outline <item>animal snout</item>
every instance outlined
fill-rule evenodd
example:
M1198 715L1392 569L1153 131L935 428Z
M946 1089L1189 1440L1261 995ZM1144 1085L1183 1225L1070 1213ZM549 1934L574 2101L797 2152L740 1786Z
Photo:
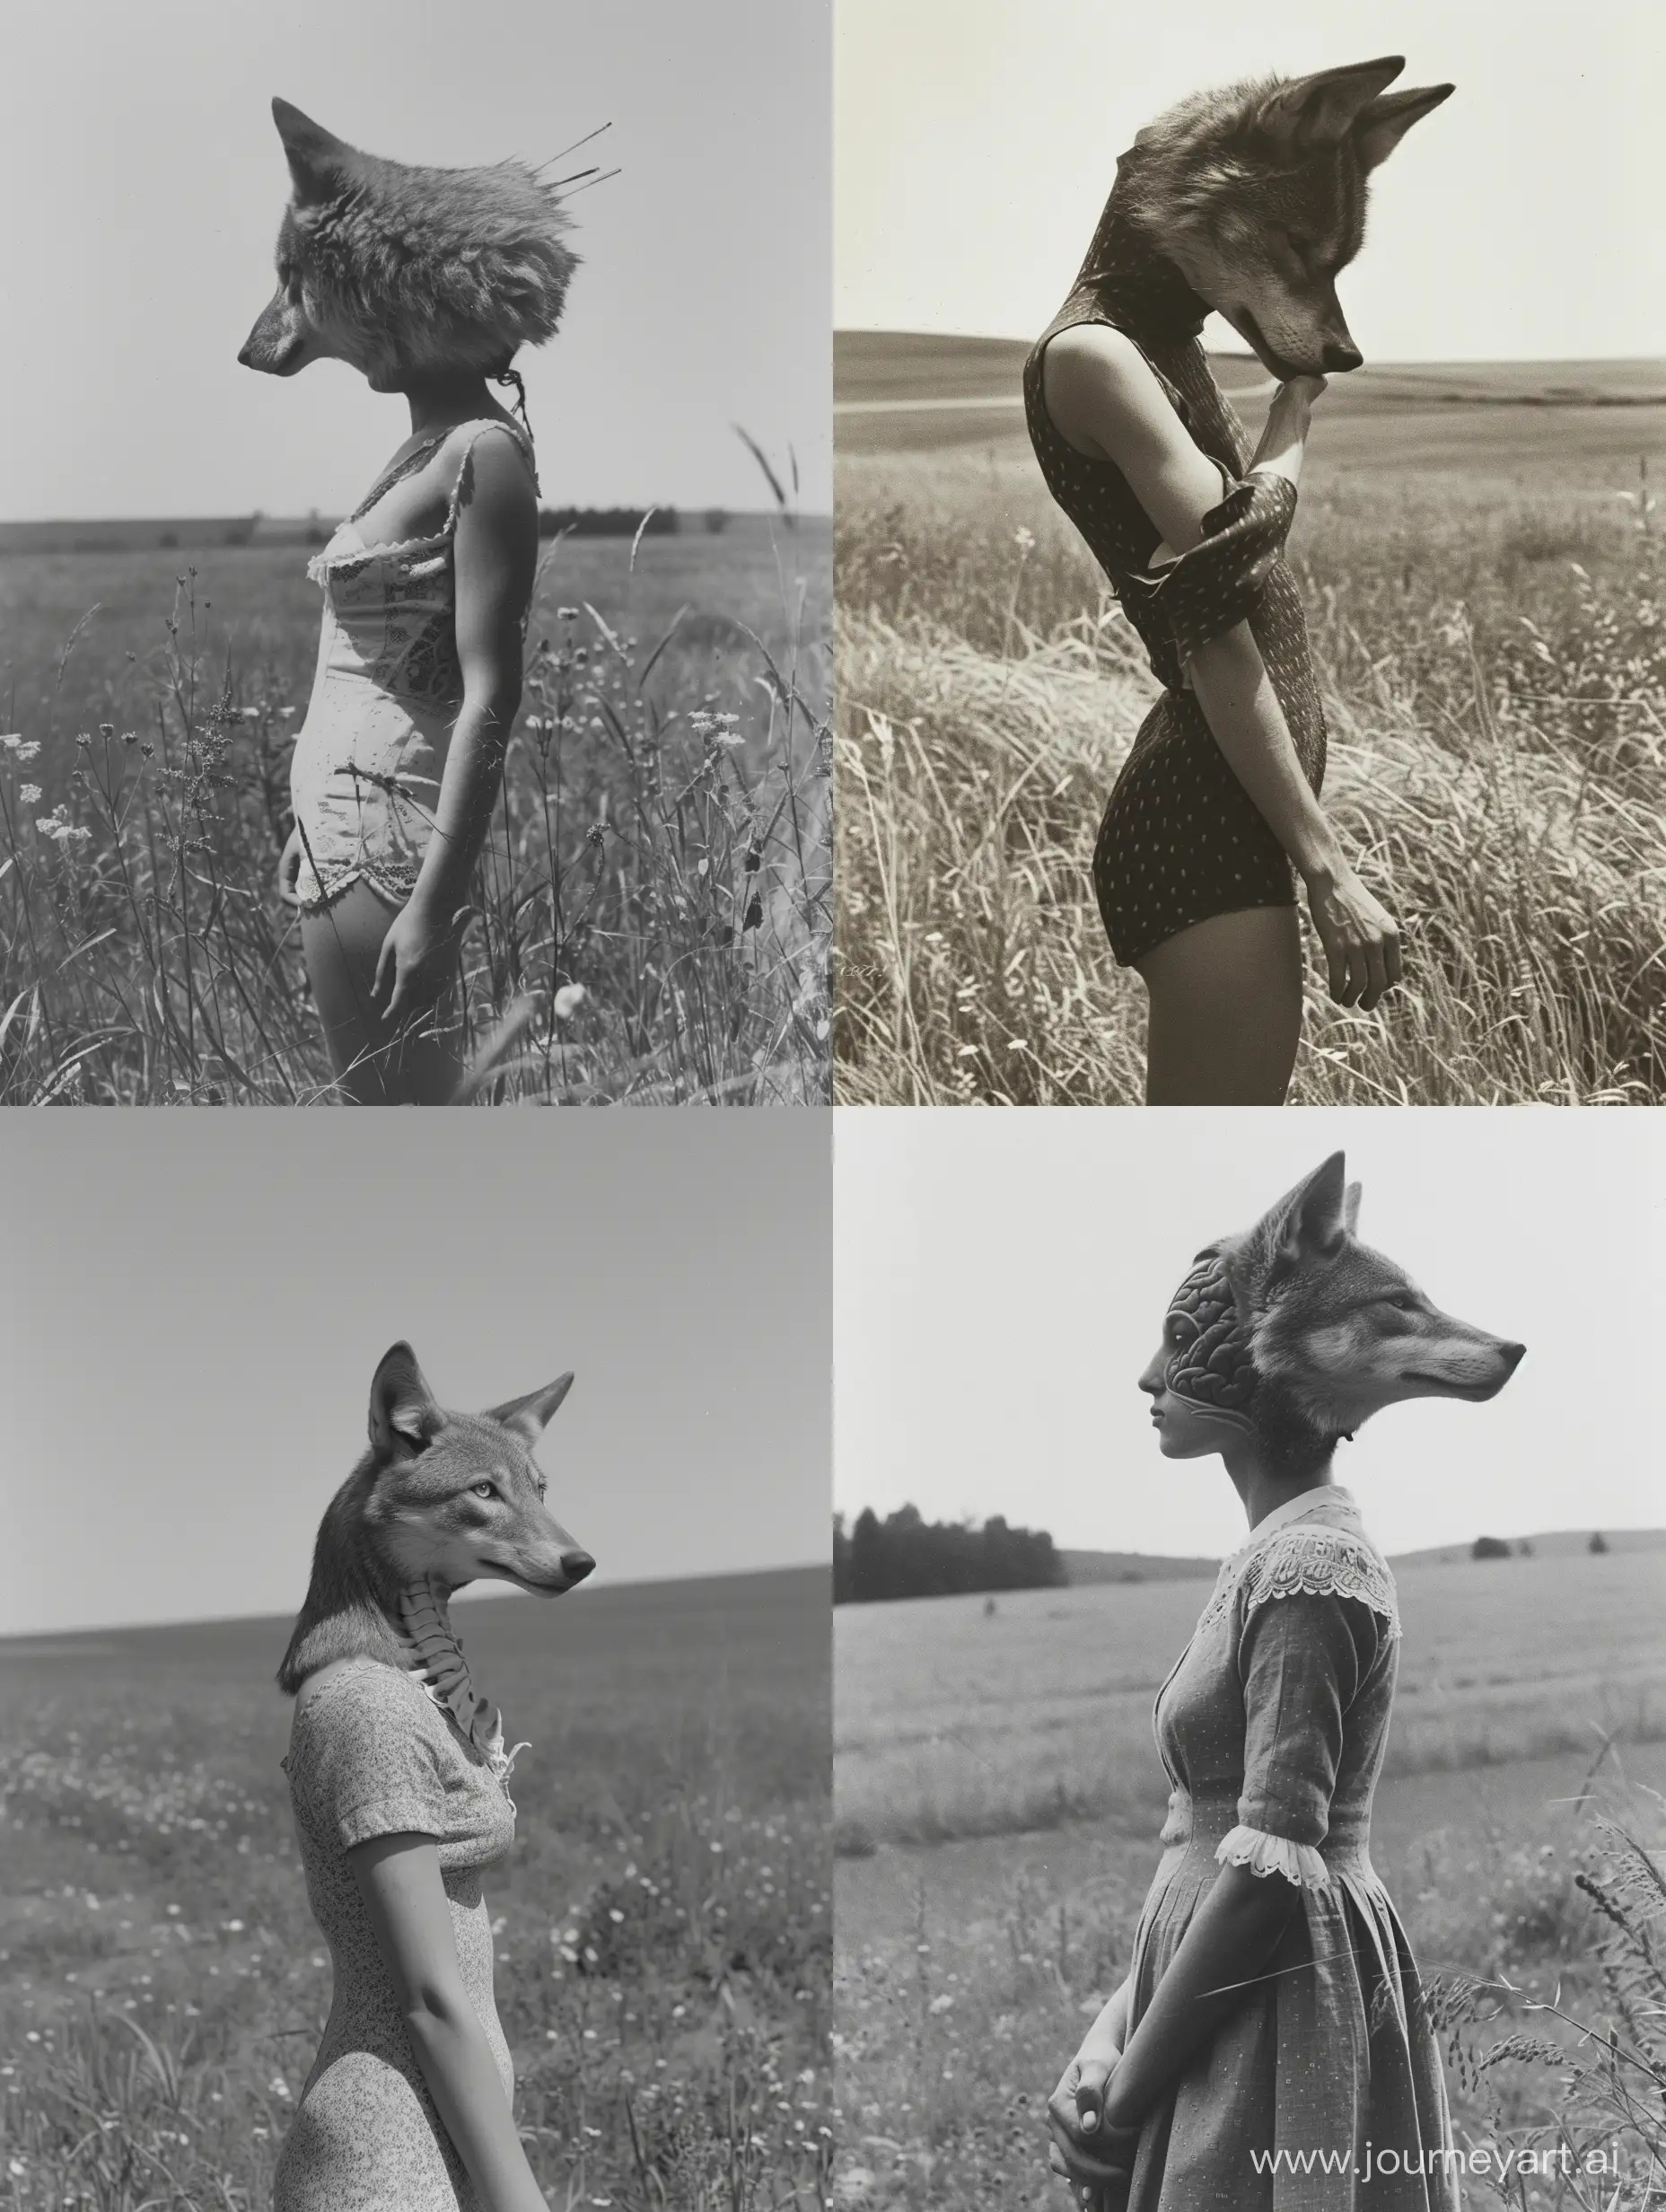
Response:
M593 1571L596 1562L591 1555L582 1549L574 1549L561 1554L561 1566L569 1588L585 1578Z
M1498 1349L1501 1359L1505 1363L1508 1373L1513 1374L1525 1354L1525 1346L1520 1343L1505 1341L1500 1343Z
M1363 363L1363 356L1350 339L1332 339L1326 342L1320 357L1325 373L1345 373L1358 368Z
M239 364L247 367L252 367L251 344L247 340L236 356Z

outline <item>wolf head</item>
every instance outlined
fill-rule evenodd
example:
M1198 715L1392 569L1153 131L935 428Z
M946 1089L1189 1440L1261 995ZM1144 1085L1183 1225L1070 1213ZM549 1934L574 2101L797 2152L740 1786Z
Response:
M1343 1154L1330 1156L1247 1232L1206 1248L1171 1303L1162 1352L1144 1378L1154 1397L1165 1390L1214 1420L1249 1430L1293 1470L1323 1463L1339 1440L1385 1405L1416 1397L1444 1396L1479 1401L1495 1396L1514 1371L1525 1348L1441 1312L1399 1265L1356 1238L1359 1186L1346 1187Z
M311 1584L278 1673L279 1685L293 1695L305 1676L332 1659L364 1652L401 1663L390 1620L403 1589L431 1576L453 1590L479 1578L501 1579L545 1598L566 1593L593 1571L594 1561L546 1509L546 1478L532 1458L533 1448L572 1384L570 1373L536 1392L472 1416L439 1408L408 1344L399 1342L379 1363L370 1388L369 1448L327 1508L317 1536Z
M1289 79L1267 78L1191 96L1141 130L1119 166L1118 189L1130 220L1178 267L1201 299L1232 323L1276 377L1348 371L1362 363L1336 294L1335 277L1355 258L1363 238L1368 174L1390 154L1409 127L1451 95L1452 84L1384 92L1405 62L1393 57Z
M376 390L398 389L413 374L502 371L520 345L547 340L557 327L576 258L564 240L568 223L556 189L519 162L467 170L415 167L361 153L335 137L288 103L275 98L272 108L294 185L276 244L277 290L237 357L245 366L288 376L316 358L336 357L359 369Z

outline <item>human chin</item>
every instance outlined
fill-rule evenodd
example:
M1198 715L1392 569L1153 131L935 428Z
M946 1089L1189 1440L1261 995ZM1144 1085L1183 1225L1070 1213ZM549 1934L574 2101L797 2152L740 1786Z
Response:
M1229 1426L1165 1392L1153 1405L1152 1416L1161 1453L1166 1457L1182 1459L1221 1453L1230 1440Z

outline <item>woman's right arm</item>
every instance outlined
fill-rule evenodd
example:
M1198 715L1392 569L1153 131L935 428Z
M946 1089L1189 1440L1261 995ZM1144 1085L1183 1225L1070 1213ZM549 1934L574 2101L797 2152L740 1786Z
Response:
M533 2176L490 2048L462 1981L434 1837L413 1832L379 1836L352 1848L347 1855L407 2023L416 2058L444 2125L480 2197L483 2212L547 2212L546 2199Z
M1303 771L1284 713L1247 619L1193 649L1187 662L1196 696L1224 758L1303 880L1326 960L1330 994L1337 1003L1371 1008L1401 975L1397 925L1353 870ZM1169 549L1182 556L1204 543L1203 519L1222 503L1218 469L1189 438L1151 368L1131 340L1108 326L1084 325L1064 330L1048 344L1043 364L1044 396L1057 429L1076 449L1112 462L1121 472ZM1315 378L1280 387L1250 471L1299 478L1311 401L1322 386Z

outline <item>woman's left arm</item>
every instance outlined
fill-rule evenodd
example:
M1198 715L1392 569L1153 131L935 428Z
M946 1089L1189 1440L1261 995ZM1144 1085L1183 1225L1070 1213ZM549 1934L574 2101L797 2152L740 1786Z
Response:
M374 989L388 1021L417 1012L436 999L455 954L471 878L496 803L508 736L521 700L524 644L522 619L535 580L539 540L536 501L524 461L506 437L483 435L467 457L454 542L455 631L464 690L442 779L432 834L411 899L392 923L382 947Z

